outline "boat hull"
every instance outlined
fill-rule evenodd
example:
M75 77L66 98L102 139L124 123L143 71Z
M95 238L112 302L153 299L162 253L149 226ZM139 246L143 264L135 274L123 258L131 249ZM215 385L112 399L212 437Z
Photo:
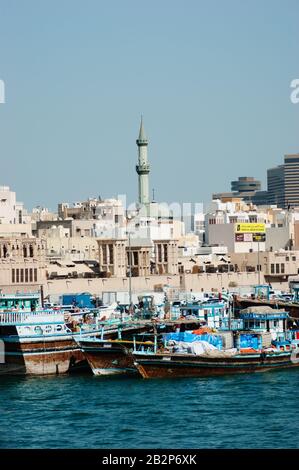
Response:
M171 378L194 377L221 376L220 375L249 373L256 372L262 372L298 366L298 362L292 362L289 354L282 354L278 356L270 356L265 358L260 356L242 356L227 358L222 358L198 357L194 356L186 357L186 355L165 355L159 354L151 355L134 355L136 367L143 378Z
M92 370L95 375L119 375L123 374L128 375L136 375L138 372L134 364L134 359L130 348L126 346L125 343L109 341L97 341L94 345L89 342L80 341L80 347ZM133 348L132 344L131 348Z
M66 339L47 341L9 342L5 342L5 350L4 363L0 363L0 374L19 375L45 375L62 374L70 372L80 366L84 365L85 358L82 352L76 343L71 337Z

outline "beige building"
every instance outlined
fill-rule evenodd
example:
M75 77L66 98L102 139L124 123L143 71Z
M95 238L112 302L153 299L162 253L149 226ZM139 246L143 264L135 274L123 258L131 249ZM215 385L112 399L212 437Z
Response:
M99 252L99 270L103 277L127 277L131 265L132 276L148 276L152 274L178 274L178 243L174 240L160 240L154 241L154 251L153 245L149 239L132 238L129 243L126 238L114 239L108 239L102 238L97 240Z
M154 253L155 273L160 275L167 274L178 274L178 240L154 240Z
M127 264L126 249L126 238L116 239L109 239L103 238L97 240L99 253L99 268L100 272L103 277L125 277L126 275Z
M39 286L45 282L46 276L45 254L46 250L45 241L33 238L0 238L0 285L2 289L6 287L11 291L19 290L21 291L38 290Z
M98 260L99 257L98 244L96 239L92 237L52 237L46 238L47 254L48 258L56 258L74 260Z
M132 239L129 247L127 239L123 238L121 239L98 239L99 259L99 269L101 274L105 277L126 277L131 265L131 272L133 277L150 275L150 253L152 248L152 244L142 239Z
M8 224L0 223L0 237L9 237L7 238L16 237L28 237L32 236L32 227L31 223L24 223Z
M42 221L36 221L36 230L34 234L39 238L44 238L51 237L53 230L58 228L63 229L67 231L67 236L72 237L88 237L95 236L95 220L84 220L64 219L66 220Z
M299 251L280 250L276 252L246 253L231 253L230 255L231 263L235 266L235 270L242 272L258 272L259 268L264 275L266 282L270 282L287 281L289 276L292 276L298 274L299 262Z
M148 276L151 274L151 264L150 259L151 255L152 245L150 241L145 239L132 239L130 246L126 246L128 272L131 266L131 272L133 277Z
M136 294L147 292L161 292L165 287L174 289L184 292L201 292L222 291L222 288L237 292L239 288L244 288L250 291L251 287L259 282L258 275L256 272L246 272L244 273L205 273L177 275L156 275L137 277L132 277L132 291ZM44 285L44 293L56 296L69 292L71 293L90 292L91 294L100 295L105 293L128 292L128 278L124 277L116 277L106 278L85 279L69 279L47 280ZM287 283L282 283L278 282L271 285L277 285L277 288L287 288ZM261 275L260 281L264 284L264 279Z

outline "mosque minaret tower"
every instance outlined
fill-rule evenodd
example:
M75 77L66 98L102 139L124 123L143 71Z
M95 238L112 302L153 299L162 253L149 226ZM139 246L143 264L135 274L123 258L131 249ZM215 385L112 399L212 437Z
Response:
M139 185L139 205L145 205L150 203L149 190L149 178L150 166L148 162L147 151L148 141L145 132L143 124L143 120L141 116L141 121L139 135L136 141L138 148L138 163L136 166L136 171L138 175Z

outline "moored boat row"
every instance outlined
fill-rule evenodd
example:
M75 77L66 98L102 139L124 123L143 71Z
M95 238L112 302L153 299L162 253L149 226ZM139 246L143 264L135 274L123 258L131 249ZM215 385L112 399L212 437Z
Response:
M14 294L12 295L0 295L0 374L42 375L66 373L88 365L82 351L78 345L76 338L82 338L103 335L107 338L117 337L117 326L121 320L113 319L106 321L101 321L101 316L97 310L91 311L85 309L76 313L81 313L81 317L78 322L78 315L72 317L72 312L65 309L51 308L44 308L40 306L39 294Z
M83 311L81 320L62 309L40 308L35 299L31 299L35 306L25 305L23 309L1 308L0 302L0 338L4 347L2 358L0 356L0 374L58 374L88 368L96 375L140 375L145 378L166 377L194 377L275 370L288 367L296 367L299 363L299 330L294 326L290 328L290 320L287 312L269 307L251 307L240 312L236 318L232 316L227 304L221 299L211 299L207 302L193 302L180 305L178 314L173 320L168 311L161 315L161 311L145 319L140 314L136 317L123 315L103 321L97 311Z
M217 329L205 326L195 329L198 322L200 326L201 321L181 319L177 322L165 321L155 321L145 332L134 335L133 339L123 339L99 341L96 337L78 341L95 375L138 374L145 378L170 377L195 377L263 371L275 370L279 368L294 367L299 365L299 330L287 328L288 313L282 310L274 310L262 307L257 309L249 308L240 313L238 322L231 322L231 328L226 327L222 318L222 327Z

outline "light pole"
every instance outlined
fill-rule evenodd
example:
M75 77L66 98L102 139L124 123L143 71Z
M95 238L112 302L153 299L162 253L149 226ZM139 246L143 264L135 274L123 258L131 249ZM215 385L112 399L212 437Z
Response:
M131 253L131 233L129 232L127 232L128 236L129 248L129 285L129 310L131 309L132 303L132 272Z
M260 286L260 235L258 235L258 283Z

